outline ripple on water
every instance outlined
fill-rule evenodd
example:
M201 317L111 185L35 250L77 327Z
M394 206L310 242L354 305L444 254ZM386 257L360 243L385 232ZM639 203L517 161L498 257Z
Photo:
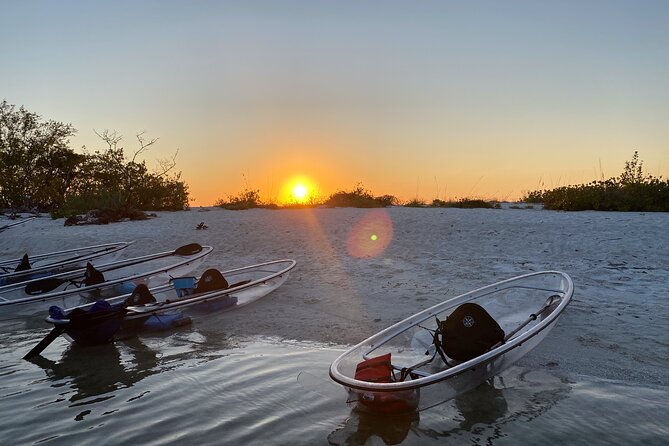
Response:
M0 345L3 379L0 383L0 444L175 444L186 441L190 444L471 444L535 444L549 442L584 444L636 443L659 444L669 435L669 391L663 387L644 387L580 376L565 378L552 375L550 370L515 367L465 395L420 413L388 419L354 411L345 404L346 393L328 379L327 368L341 350L325 346L264 339L250 341L228 338L216 331L187 329L164 336L135 338L93 349L70 348L59 340L43 357L31 363L20 360L20 353L36 339L24 340L19 349L6 342Z

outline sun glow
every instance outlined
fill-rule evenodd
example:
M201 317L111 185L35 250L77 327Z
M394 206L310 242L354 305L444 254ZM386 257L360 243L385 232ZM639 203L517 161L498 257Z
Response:
M303 176L294 177L285 182L281 194L280 201L286 204L304 204L314 202L317 197L317 187L311 179Z
M308 194L308 190L306 186L301 183L297 183L293 188L292 193L295 198L298 202L302 202L306 199Z

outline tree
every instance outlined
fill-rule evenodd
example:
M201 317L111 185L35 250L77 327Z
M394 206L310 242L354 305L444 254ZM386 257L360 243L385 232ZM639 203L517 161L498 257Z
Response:
M65 195L77 172L77 168L83 157L69 149L69 138L77 132L72 125L52 120L43 121L39 115L28 111L23 107L17 108L3 100L0 104L0 207L45 209L60 206L63 202Z
M157 172L149 172L145 162L137 158L159 139L146 139L143 132L136 135L139 146L130 159L125 159L124 150L120 145L122 137L114 131L105 131L97 134L107 146L104 150L88 153L84 147L84 154L76 153L68 147L70 138L76 131L71 124L54 121L44 121L36 114L2 101L0 105L0 208L51 210L54 215L66 215L97 209L112 210L121 215L128 210L183 210L189 205L188 187L181 179L180 173L174 173L177 152L170 160L161 160Z
M107 147L87 154L80 167L80 173L69 194L68 205L74 212L92 208L158 210L181 210L187 208L189 203L188 187L181 179L181 173L171 173L176 165L176 152L172 159L159 161L159 170L150 173L144 161L137 161L138 157L159 139L146 139L143 132L136 135L139 146L130 159L126 159L124 149L121 145L123 137L115 131L106 130L97 134Z

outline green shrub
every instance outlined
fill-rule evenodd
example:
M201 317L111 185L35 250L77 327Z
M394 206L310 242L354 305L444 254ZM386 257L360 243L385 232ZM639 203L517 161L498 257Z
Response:
M426 202L421 199L415 198L403 204L406 207L426 207Z
M230 210L244 210L253 208L264 207L260 199L259 190L245 189L236 196L229 196L227 200L220 199L214 205Z
M585 210L616 211L669 211L669 181L643 174L643 162L638 159L638 152L635 151L631 161L626 161L624 169L620 176L601 181L594 181L587 184L564 186L549 190L529 192L522 200L529 203L543 203L545 209L574 211Z
M487 201L480 199L473 199L464 198L454 201L445 201L437 199L433 200L431 207L458 208L465 208L469 209L474 208L494 208L498 209L501 207L499 203L494 201Z
M348 191L339 191L332 194L324 203L325 206L330 207L345 207L368 208L387 207L395 204L399 201L393 195L386 195L375 197L359 182L354 190Z

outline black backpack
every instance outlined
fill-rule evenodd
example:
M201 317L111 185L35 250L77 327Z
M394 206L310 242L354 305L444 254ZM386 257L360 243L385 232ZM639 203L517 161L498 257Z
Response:
M486 310L476 303L464 303L458 307L443 322L437 319L438 327L438 333L442 335L440 345L436 345L450 358L460 361L466 361L481 355L485 353L495 346L504 342L505 333L496 321L490 316Z

